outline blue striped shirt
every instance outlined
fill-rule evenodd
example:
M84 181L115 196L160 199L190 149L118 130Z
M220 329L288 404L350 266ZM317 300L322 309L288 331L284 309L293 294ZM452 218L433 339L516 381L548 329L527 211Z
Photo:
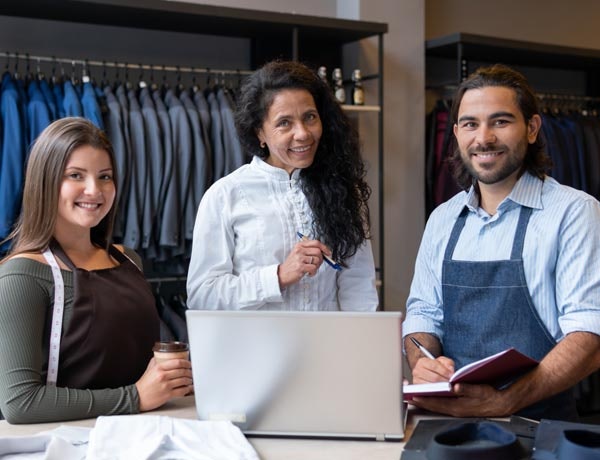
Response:
M465 204L470 211L454 252L453 259L479 261L509 259L521 205L533 208L523 247L524 270L530 295L541 319L552 336L558 341L570 332L587 331L600 335L600 203L588 194L560 184L549 176L543 181L525 172L508 196L501 203L492 217L479 207L479 199L473 188L468 193L461 192L434 210L426 226L417 258L414 276L407 304L406 320L403 325L403 335L418 332L431 333L443 340L442 325L444 315L441 282L443 257L453 225Z

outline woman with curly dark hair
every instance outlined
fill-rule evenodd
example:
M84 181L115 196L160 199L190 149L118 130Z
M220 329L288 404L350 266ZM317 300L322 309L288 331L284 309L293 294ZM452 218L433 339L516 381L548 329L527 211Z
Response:
M327 86L311 69L297 62L275 61L267 64L248 77L241 89L235 118L242 148L253 157L252 161L215 183L204 195L197 214L187 286L189 307L196 309L365 310L375 310L378 302L375 284L375 272L369 236L369 218L368 199L371 191L364 179L365 167L361 157L358 135Z

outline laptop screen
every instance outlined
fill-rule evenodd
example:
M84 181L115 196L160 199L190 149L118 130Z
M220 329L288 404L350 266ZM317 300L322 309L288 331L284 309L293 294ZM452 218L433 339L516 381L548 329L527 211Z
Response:
M191 311L186 312L198 417L204 420L232 420L248 435L298 436L402 439L404 425L402 393L401 312L284 312L262 311Z

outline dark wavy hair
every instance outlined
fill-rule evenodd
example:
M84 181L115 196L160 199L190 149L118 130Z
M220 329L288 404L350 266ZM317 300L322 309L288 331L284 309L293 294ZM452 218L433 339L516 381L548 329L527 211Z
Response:
M117 193L117 172L115 168L115 159L112 145L105 133L88 120L78 117L67 117L55 121L43 130L33 145L28 160L23 192L22 209L15 228L5 241L11 240L11 248L7 257L26 252L42 252L47 248L52 238L57 218L57 212L60 190L66 166L72 152L80 147L89 146L106 151L110 158L115 186L115 193ZM110 210L97 226L91 228L91 239L94 244L107 249L110 243L116 211L116 198Z
M343 262L355 254L360 245L370 237L370 223L368 203L371 191L365 180L366 170L361 155L358 134L334 97L330 88L306 65L291 61L274 61L268 63L245 79L241 89L235 116L236 125L241 144L246 153L265 159L269 156L268 149L261 149L257 134L263 123L276 94L285 89L305 89L312 95L322 123L323 130L313 164L300 172L302 187L314 216L312 234L332 249L334 259Z
M535 114L539 114L538 104L533 90L525 78L520 72L501 64L479 68L464 81L459 86L454 97L450 115L452 124L457 124L459 108L463 97L466 92L473 89L481 89L485 87L505 87L514 90L517 104L527 124ZM545 144L541 130L535 142L528 146L522 169L543 180L553 164L545 149ZM461 159L460 150L456 147L450 161L454 176L460 186L466 190L473 184L473 178Z

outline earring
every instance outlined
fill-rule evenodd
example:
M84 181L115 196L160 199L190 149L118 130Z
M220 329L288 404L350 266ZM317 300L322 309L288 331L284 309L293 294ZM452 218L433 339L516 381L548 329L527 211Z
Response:
M265 142L260 142L260 148L263 149L267 146L266 145Z

